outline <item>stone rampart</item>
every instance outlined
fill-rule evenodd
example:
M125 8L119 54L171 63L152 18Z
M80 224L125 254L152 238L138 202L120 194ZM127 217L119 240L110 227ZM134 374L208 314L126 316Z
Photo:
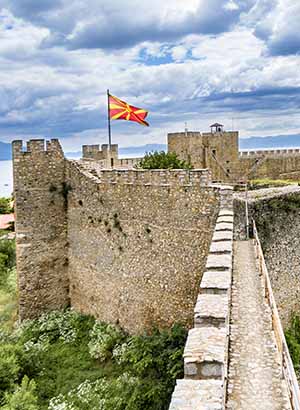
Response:
M221 199L221 204L210 247L203 276L201 281L194 313L194 327L190 329L184 351L184 380L177 380L169 410L209 409L220 410L225 407L227 384L227 377L229 342L229 330L231 295L232 269L233 214L232 203L232 189L225 187L220 187Z
M259 157L268 155L269 156L277 156L296 155L300 156L300 149L298 148L292 148L290 149L284 149L264 150L258 150L240 151L239 156L242 157Z
M13 141L14 186L16 221L17 264L19 293L19 312L21 319L32 318L44 311L63 307L69 304L68 291L69 285L67 271L68 267L67 234L67 221L66 217L67 201L67 187L65 181L65 159L58 140L53 139L45 144L45 140L30 140L27 144L27 148L23 150L22 141Z
M152 181L148 180L147 172L125 171L100 171L96 173L83 162L67 161L67 183L73 187L69 194L68 211L69 271L71 305L79 311L91 314L102 320L118 324L130 332L137 333L155 326L166 327L177 321L189 326L192 321L193 308L197 294L197 285L201 279L218 211L220 194L217 187L208 186L207 180L200 185L201 175L209 176L206 170L195 172L195 178L188 179L188 171L171 172L167 171L150 173Z
M123 184L142 185L167 185L178 186L193 185L208 186L211 182L211 172L207 169L200 169L186 170L182 169L174 170L163 169L155 170L133 169L116 169L110 170L102 168L101 163L99 166L98 162L90 161L89 162L83 161L76 161L77 166L79 166L82 172L90 177L91 175L97 179L101 183Z

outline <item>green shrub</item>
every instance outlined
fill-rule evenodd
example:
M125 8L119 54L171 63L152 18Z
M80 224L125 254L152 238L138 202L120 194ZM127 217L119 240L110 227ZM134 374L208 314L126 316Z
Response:
M0 214L7 214L12 212L12 209L10 203L11 203L11 199L10 198L0 197Z
M89 349L91 357L104 361L111 357L113 349L116 345L121 343L125 339L125 335L120 329L113 325L100 322L96 322L91 330L90 335Z
M53 312L42 315L39 319L24 322L12 335L0 331L0 382L3 406L5 410L27 409L52 410L92 410L96 409L109 410L167 410L176 378L181 377L183 368L182 355L186 332L182 326L175 326L170 330L161 331L155 330L150 334L138 336L129 336L116 326L96 322L93 318L79 314L71 310L60 312ZM19 401L21 407L16 407Z
M50 400L49 410L93 410L97 409L104 410L167 410L169 405L169 397L165 401L166 392L165 385L159 381L150 380L144 380L131 376L127 372L115 379L110 379L104 378L92 383L87 380L75 389L70 391L68 395L61 395Z
M18 359L14 345L8 344L1 344L0 349L0 402L3 398L5 393L12 391L14 385L17 381L19 376L20 367Z
M116 346L113 352L114 359L120 364L126 367L128 371L137 376L142 378L146 377L170 379L175 379L182 376L182 362L183 348L186 337L186 331L181 325L174 325L170 331L165 330L161 331L155 329L151 335L133 336L129 337L125 343Z
M286 339L294 366L296 371L300 371L300 316L295 315L292 320L291 323L290 327L285 331L285 335Z
M57 341L61 341L64 343L74 343L83 336L84 329L87 325L87 321L93 321L93 319L81 315L73 310L66 310L64 311L54 311L41 315L38 319L32 320L24 321L18 330L20 341L24 344L24 348L28 351L32 349L43 350L47 350L47 347Z
M34 380L30 380L25 375L22 381L21 386L17 386L15 390L12 394L6 394L5 399L6 403L2 409L5 410L39 410L37 397L36 392L36 385Z
M0 240L0 257L3 258L4 268L6 268L10 269L14 267L16 263L15 245L15 241L5 239L1 239L3 240Z
M169 152L167 153L163 151L157 152L159 151L155 151L150 153L146 153L143 159L141 159L137 166L138 168L149 169L190 169L192 168L191 164L183 160L180 160L175 152Z

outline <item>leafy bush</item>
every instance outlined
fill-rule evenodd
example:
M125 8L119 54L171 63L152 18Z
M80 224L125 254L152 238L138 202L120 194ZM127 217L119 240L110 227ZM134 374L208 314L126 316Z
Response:
M175 152L169 152L167 153L163 151L157 152L159 151L155 151L150 153L146 153L143 159L138 163L137 167L145 169L190 169L192 168L191 164L183 160L180 160Z
M12 209L10 203L11 203L11 199L10 198L0 197L0 214L7 214L12 212Z
M133 336L129 337L125 343L116 346L113 352L114 359L120 364L124 366L132 373L142 378L147 377L151 377L155 379L160 378L169 378L176 379L182 375L182 360L184 342L186 338L186 331L181 325L174 325L170 331L164 330L163 331L155 330L151 335Z
M58 341L65 343L74 343L78 338L82 337L82 331L83 333L82 324L87 325L86 321L93 320L86 318L83 321L83 316L72 310L67 310L63 311L54 311L41 315L38 319L32 320L24 321L18 330L20 336L20 340L23 344L26 352L32 349L43 350L47 350L47 347Z
M18 359L14 345L8 344L1 344L0 349L0 403L3 398L5 393L11 392L14 386L18 379L20 367Z
M82 315L71 310L46 313L36 320L26 321L11 334L0 332L0 401L2 397L3 410L75 410L79 409L92 410L96 409L109 410L167 410L176 379L182 376L182 354L187 332L180 326L175 326L170 330L161 331L155 330L150 334L138 336L129 336L116 326L97 322L91 317Z
M10 240L6 240L2 239L0 242L0 288L10 290L6 287L12 287L12 277L14 274L14 270L16 260L15 251L15 242ZM8 280L11 282L8 284Z
M15 241L5 239L1 239L3 240L0 240L0 255L2 255L3 259L5 259L4 263L4 267L9 269L14 267L16 262L15 249Z
M91 330L90 335L89 349L91 357L104 361L111 357L113 348L118 344L122 343L125 338L125 334L120 329L113 325L104 323L96 322Z
M293 318L290 327L286 330L285 335L291 356L295 369L298 373L300 370L300 316L295 315Z
M17 386L15 390L12 394L6 394L6 403L2 409L5 410L39 410L37 397L36 392L36 385L34 380L30 380L25 375L22 381L21 386Z

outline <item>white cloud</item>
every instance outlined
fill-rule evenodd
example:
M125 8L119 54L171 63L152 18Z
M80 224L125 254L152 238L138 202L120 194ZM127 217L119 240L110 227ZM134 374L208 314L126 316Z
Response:
M231 26L227 24L226 32L212 35L188 34L190 30L182 29L180 38L166 39L159 31L146 33L149 39L125 48L67 50L61 46L41 47L50 32L70 36L68 41L73 41L94 18L95 11L115 22L121 19L128 29L136 19L133 9L138 2L130 1L126 11L124 4L101 2L83 13L82 2L63 2L60 16L51 2L46 0L46 5L36 10L35 16L31 18L28 8L12 8L19 18L2 9L0 33L0 139L20 136L50 136L62 138L68 150L79 149L79 144L106 140L106 89L132 104L149 109L150 128L146 129L131 123L113 122L114 139L122 145L140 145L150 141L164 142L167 132L183 129L186 120L190 129L206 129L210 122L218 120L230 128L232 116L239 118L239 125L244 135L275 132L284 126L289 132L291 127L286 119L293 116L295 127L300 125L298 110L300 100L297 86L300 90L300 55L280 56L269 56L264 38L257 38L252 31L257 27L254 16L264 17L266 2L258 1L248 15L244 14L238 25ZM141 1L139 11L148 30L154 21L157 29L164 21L168 30L174 22L174 30L185 22L202 25L197 32L202 32L206 25L217 20L222 15L223 5L232 13L246 11L253 2L212 0L209 4L203 0L187 2L168 0L161 5L158 0L154 0L151 8ZM273 44L284 28L281 22L288 18L298 7L276 13L278 24L267 28L272 33L268 44ZM113 26L119 37L123 34L122 25ZM34 7L34 0L23 0L28 4Z

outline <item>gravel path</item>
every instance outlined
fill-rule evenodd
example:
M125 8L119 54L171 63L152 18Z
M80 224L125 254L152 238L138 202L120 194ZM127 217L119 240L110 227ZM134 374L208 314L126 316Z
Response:
M270 311L264 300L262 283L258 273L255 261L254 246L252 241L235 241L234 246L234 259L232 301L229 376L227 410L290 410L285 389L285 383L281 378L279 360L271 327L271 318Z

